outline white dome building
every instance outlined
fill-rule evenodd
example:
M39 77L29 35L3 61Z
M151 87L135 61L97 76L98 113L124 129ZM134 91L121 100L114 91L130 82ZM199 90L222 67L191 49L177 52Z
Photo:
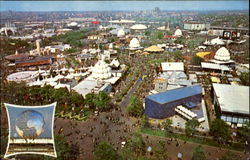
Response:
M135 30L146 30L147 28L148 27L142 24L136 24L132 26L131 25L130 29Z
M179 29L177 29L174 34L174 36L181 37L182 35L182 31Z
M225 44L222 39L221 40L218 36L217 38L211 40L210 44L213 45L225 45Z
M227 61L230 60L230 54L228 50L229 49L224 48L226 47L220 47L222 48L218 49L216 53L214 58L217 60L223 61Z
M111 68L109 66L104 60L104 56L102 56L102 59L98 61L95 65L92 70L92 74L94 79L107 79L111 77L112 76L111 72Z
M136 38L134 38L130 41L129 48L134 49L141 48L139 40Z
M119 29L121 30L118 30L117 35L117 37L124 37L125 35L125 31L123 29Z
M79 24L75 22L72 22L67 25L69 26L73 26L71 27L76 26Z

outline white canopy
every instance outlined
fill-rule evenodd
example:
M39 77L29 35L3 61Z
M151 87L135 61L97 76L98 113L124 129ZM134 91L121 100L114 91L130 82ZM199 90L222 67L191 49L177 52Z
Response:
M212 44L210 45L225 45L225 44L222 39L221 39L218 37L214 39L212 39L210 43Z

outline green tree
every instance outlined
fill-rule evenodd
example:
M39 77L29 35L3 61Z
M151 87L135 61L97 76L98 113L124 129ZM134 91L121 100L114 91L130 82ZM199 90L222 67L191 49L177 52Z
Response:
M122 150L122 154L121 152L122 159L126 160L129 159L133 159L135 157L139 157L144 155L146 151L145 148L146 147L141 134L137 133L134 133L132 137L130 138L125 146Z
M162 123L162 127L164 128L166 134L169 135L172 133L172 125L171 127L172 123L172 120L171 119L167 119Z
M191 119L193 120L188 120L185 125L185 131L186 135L191 136L195 133L196 129L197 126L198 128L199 124L199 123L197 119Z
M236 160L238 157L236 154L230 151L227 151L227 153L226 151L220 160Z
M128 112L130 116L139 117L143 115L143 108L142 103L137 96L131 96L129 104L127 108L127 112Z
M88 93L85 97L85 104L89 106L89 108L94 109L95 109L95 102L94 104L95 94L93 93Z
M170 53L171 57L172 55L174 59L177 60L182 60L183 58L182 59L182 55L181 51L177 51L179 50L175 51L174 51Z
M237 133L239 140L240 138L243 142L248 141L249 143L250 138L249 140L250 136L249 138L250 129L250 125L249 121L245 121L243 124L242 128L237 129L238 135Z
M162 39L164 36L163 32L159 31L157 33L157 37L158 39Z
M146 31L145 32L144 34L147 36L150 36L151 32L148 30Z
M149 128L150 126L149 120L147 116L145 114L142 118L141 125L143 128Z
M249 86L249 72L243 72L240 74L240 78L243 85Z
M164 141L160 141L157 145L155 151L155 155L158 160L164 160L168 159L168 153L166 151L166 143Z
M219 143L224 142L225 142L230 139L230 136L229 127L223 120L219 119L214 119L216 120L212 121L210 129L211 136L212 134L214 137Z
M96 95L94 99L94 103L97 109L101 110L102 111L108 109L110 107L109 104L111 100L111 99L107 93L102 91L100 92Z
M196 65L200 65L201 63L202 61L203 63L203 58L202 58L198 56L193 56L191 62L192 64Z
M94 153L95 157L96 160L114 160L118 159L118 155L112 146L108 143L104 141L102 142L100 142L97 146Z
M206 159L204 151L201 145L200 145L196 147L193 152L192 160L205 160Z

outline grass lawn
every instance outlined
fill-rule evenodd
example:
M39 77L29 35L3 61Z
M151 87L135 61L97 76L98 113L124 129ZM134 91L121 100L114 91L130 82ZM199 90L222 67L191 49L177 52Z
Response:
M189 137L183 134L171 133L173 134L165 134L165 131L152 129L148 128L143 128L139 131L144 134L149 134L149 135L165 137L172 138L176 138L181 140L195 143L200 144L208 145L212 146L225 148L233 150L242 151L244 151L244 145L239 143L232 143L229 145L221 145L217 143L217 142L212 139L207 138L195 137Z

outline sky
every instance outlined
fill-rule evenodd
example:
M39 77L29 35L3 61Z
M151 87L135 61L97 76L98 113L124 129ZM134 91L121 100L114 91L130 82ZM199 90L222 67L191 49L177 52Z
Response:
M10 11L8 10L15 11L131 11L150 10L158 7L162 10L192 10L197 11L220 10L249 10L249 0L237 0L235 1L70 1L72 2L66 1L0 1L0 11Z

